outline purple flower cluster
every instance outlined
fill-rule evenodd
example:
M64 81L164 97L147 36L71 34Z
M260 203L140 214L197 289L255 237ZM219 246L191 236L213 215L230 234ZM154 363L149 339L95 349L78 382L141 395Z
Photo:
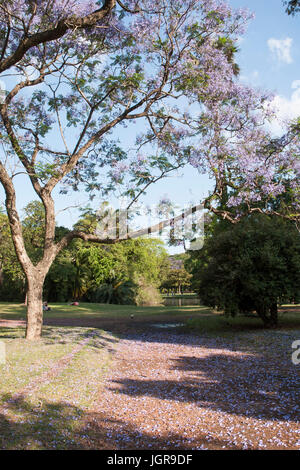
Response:
M126 3L133 10L138 6L140 10L138 14L125 13L119 5L106 17L90 28L70 28L61 38L34 46L22 57L13 71L18 74L21 89L16 91L15 84L10 84L8 103L8 115L17 138L27 151L33 151L38 136L40 146L47 148L49 144L46 137L51 131L58 134L55 145L42 155L59 164L58 154L76 154L68 168L70 176L75 168L85 168L87 178L91 175L89 164L96 165L92 155L100 154L97 160L101 164L103 180L109 175L113 184L130 180L134 191L137 181L155 179L157 169L163 173L168 169L189 163L203 173L207 173L217 181L227 178L238 189L229 202L234 205L243 200L258 202L265 195L279 196L285 189L286 179L296 195L299 187L299 138L288 127L285 140L270 146L274 139L265 125L274 117L271 95L242 85L237 79L234 61L234 46L238 37L242 34L252 14L243 9L232 10L224 0L173 0L169 2L162 0L131 0ZM71 24L73 18L82 18L98 9L99 1L61 0L31 2L16 0L0 5L0 46L3 50L3 60L11 57L26 36L51 29L62 19ZM124 162L124 154L102 157L103 141L108 134L115 138L114 129L121 124L137 133L133 125L140 117L147 126L146 131L136 139L137 154ZM8 137L8 128L1 122L1 132ZM66 158L61 158L62 176ZM130 155L130 144L123 152ZM11 31L6 45L6 40L8 27ZM75 145L70 136L78 137ZM37 164L42 154L34 157ZM80 167L80 158L87 162Z

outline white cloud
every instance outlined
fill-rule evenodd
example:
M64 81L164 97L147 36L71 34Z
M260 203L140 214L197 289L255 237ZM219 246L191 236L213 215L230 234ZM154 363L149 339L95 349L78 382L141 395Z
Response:
M271 38L267 41L268 45L269 48L275 59L280 63L292 64L293 60L291 54L291 48L293 43L293 39L288 37L286 38L281 40L273 38Z
M273 132L278 135L282 134L283 128L283 123L300 116L300 80L294 80L291 87L294 90L289 98L279 95L275 95L273 102L276 112L276 119L272 123L271 127Z
M300 88L300 80L296 80L292 82L291 88L294 89Z

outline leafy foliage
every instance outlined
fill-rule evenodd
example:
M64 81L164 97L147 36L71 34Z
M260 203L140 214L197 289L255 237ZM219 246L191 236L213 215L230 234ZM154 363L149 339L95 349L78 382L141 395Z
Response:
M91 302L105 303L110 304L119 304L123 305L130 304L134 304L137 290L137 285L130 281L117 281L111 278L111 280L101 285L97 289L90 292L89 297Z
M165 276L161 286L162 289L166 289L167 291L171 290L177 292L182 292L186 288L190 287L191 282L191 274L187 271L183 265L176 268L169 266L167 270L165 271L164 276Z
M247 312L256 311L266 326L277 324L277 305L286 302L297 302L300 298L300 236L293 224L262 215L252 215L238 224L233 226L220 221L215 227L211 235L207 238L202 251L191 253L193 282L203 303L211 307L223 310L226 314L234 316L241 312Z
M99 237L94 232L76 229L66 232L58 242L56 232L54 194L85 189L91 198L104 198L118 187L118 193L129 197L129 207L148 190L150 186L173 171L188 164L213 178L216 186L205 200L205 207L213 212L226 187L234 187L236 193L229 203L235 208L243 200L249 209L264 200L281 194L286 190L282 180L288 180L293 204L291 217L297 220L299 212L299 134L293 125L288 125L283 139L273 140L264 123L273 117L271 94L253 90L237 81L238 68L235 59L237 41L252 15L247 10L230 8L224 0L129 0L125 3L116 0L92 1L63 0L49 1L8 0L0 3L0 78L5 80L6 91L1 93L0 116L1 153L0 158L0 180L6 195L6 208L15 249L27 282L28 292L28 314L27 339L40 338L42 323L42 288L54 260L74 239L110 244L111 239ZM20 173L24 175L44 207L30 208L23 225L17 209L15 179ZM91 261L91 269L81 272L82 261L75 257L75 296L87 294L92 275L99 281L96 264L101 263L96 252L84 252L84 245L80 255ZM72 277L71 269L53 270L52 288L64 273ZM142 276L136 266L133 273L125 272L128 279ZM129 129L120 143L120 126ZM32 218L31 209L38 209L37 220ZM232 220L231 212L224 210L224 216ZM34 230L26 233L32 222Z
M163 300L158 288L150 284L145 283L143 280L140 280L136 294L135 301L136 305L141 306L158 306L162 304Z
M289 15L293 15L299 12L300 10L300 1L298 0L285 0L284 3L286 6L287 7L286 10Z
M138 302L144 303L143 299L149 289L159 304L160 297L157 289L161 281L161 273L168 257L161 241L153 239L134 239L109 247L102 245L87 243L81 240L73 240L70 245L60 252L47 274L44 287L44 298L51 302L63 302L75 299L106 302L110 295L108 291L112 290L111 303L136 303L136 295L140 294ZM24 301L26 292L26 284L25 277L17 258L14 250L7 216L0 213L0 299ZM45 214L43 205L38 201L33 201L27 205L24 211L23 230L28 252L35 262L40 258L45 232ZM91 213L87 213L74 225L79 229L89 231L95 229L95 218ZM70 231L64 227L56 227L55 236L58 241Z
M25 295L25 277L16 255L11 237L8 218L7 216L0 212L0 298L3 300L13 301L11 300L24 301Z

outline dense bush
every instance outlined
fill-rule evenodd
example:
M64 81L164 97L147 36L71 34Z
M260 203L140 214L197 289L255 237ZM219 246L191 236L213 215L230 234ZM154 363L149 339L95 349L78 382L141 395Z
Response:
M91 302L100 303L115 304L124 305L131 304L135 304L135 301L137 289L137 285L131 281L116 281L112 280L109 282L107 282L99 286L98 288L91 291L87 294L88 300Z
M57 256L46 277L43 295L45 300L52 302L65 302L73 300L102 301L116 303L135 303L138 292L143 295L142 291L139 287L140 279L144 279L144 285L152 286L153 292L157 298L156 288L160 284L162 268L166 262L167 254L161 240L141 238L133 240L128 240L116 245L108 246L87 243L81 240L74 240ZM0 301L24 301L26 294L25 276L16 257L10 233L8 218L0 209ZM44 235L44 208L41 202L33 201L25 207L25 217L22 222L27 251L34 262L40 259ZM94 233L96 220L92 215L85 215L73 227L79 230L84 230ZM56 227L55 237L58 242L70 230L64 227ZM118 283L119 287L115 288Z
M215 228L207 238L202 251L191 253L194 286L199 294L204 304L223 311L227 314L234 316L240 312L244 313L254 311L260 316L266 326L272 326L277 324L277 305L286 302L298 302L300 298L300 236L295 226L280 219L275 219L262 215L252 215L235 225L223 222L216 224Z
M137 294L135 299L136 305L141 306L158 306L163 304L163 300L161 295L157 288L155 286L147 284L140 282L138 287Z

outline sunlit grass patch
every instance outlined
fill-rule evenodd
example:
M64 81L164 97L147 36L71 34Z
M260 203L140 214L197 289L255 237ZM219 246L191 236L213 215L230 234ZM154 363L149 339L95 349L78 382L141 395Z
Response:
M14 393L28 384L30 380L35 378L51 367L53 363L72 350L73 344L63 344L49 343L49 340L44 340L34 343L27 341L23 339L24 333L23 329L0 328L0 340L4 341L6 346L6 364L0 366L1 377L0 388L0 392L1 396L8 393Z
M75 318L93 318L95 317L111 319L122 318L128 318L132 313L136 317L160 316L173 315L171 316L190 314L188 313L198 314L209 313L210 311L207 307L201 306L186 306L180 307L174 306L140 307L132 305L116 305L102 304L80 303L79 307L60 304L53 304L50 312L45 312L45 318L66 318L70 317Z
M44 313L44 318L46 319L65 318L63 319L72 318L87 319L100 318L107 319L128 318L132 313L136 317L164 316L168 315L173 316L186 315L191 314L195 315L210 314L210 309L204 306L181 306L183 307L171 306L141 307L130 305L115 305L91 303L79 303L79 306L75 306L64 303L57 303L55 304L50 304L51 310ZM25 320L26 316L26 309L23 305L0 302L0 319L5 320Z
M81 424L81 418L93 401L101 384L103 375L108 369L110 363L112 347L117 340L109 333L91 328L44 327L44 337L36 343L29 342L22 338L23 329L0 328L0 339L5 342L7 353L7 361L5 365L0 366L1 381L0 386L0 449L51 449L78 448L78 443L75 434L80 431Z
M16 303L0 302L0 319L19 320L24 320L26 315L26 306L22 304Z

